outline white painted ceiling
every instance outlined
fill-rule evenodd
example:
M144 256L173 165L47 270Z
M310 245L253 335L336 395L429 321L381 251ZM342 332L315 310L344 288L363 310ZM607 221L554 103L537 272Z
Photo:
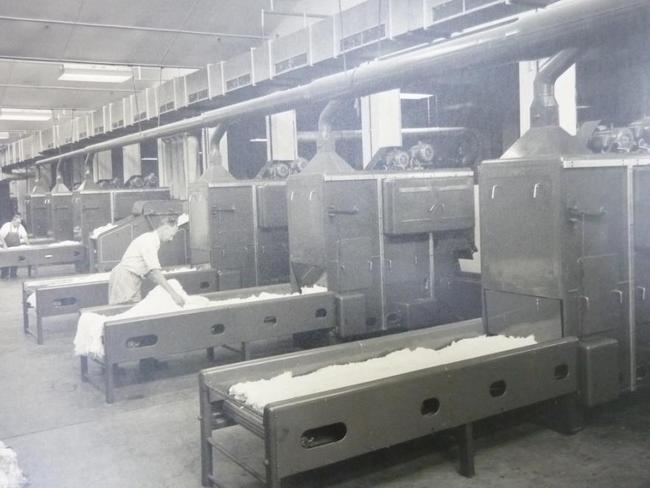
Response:
M75 116L80 112L93 110L104 104L195 69L230 57L260 43L264 37L270 35L284 19L280 16L265 16L264 26L261 21L261 9L269 9L272 2L276 10L294 10L299 2L293 0L162 0L1 0L0 8L0 107L23 108L47 108L56 110L55 116L61 118ZM79 62L126 65L143 67L134 79L118 84L58 81L62 62ZM42 129L53 122L32 122L0 121L0 132L10 131L12 141L29 132ZM323 0L325 5L337 1Z

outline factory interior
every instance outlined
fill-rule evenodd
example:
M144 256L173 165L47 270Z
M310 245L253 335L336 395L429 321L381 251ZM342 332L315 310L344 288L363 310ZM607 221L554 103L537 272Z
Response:
M113 0L7 0L0 3L0 337L0 488L236 488L499 487L650 488L650 35L650 0Z

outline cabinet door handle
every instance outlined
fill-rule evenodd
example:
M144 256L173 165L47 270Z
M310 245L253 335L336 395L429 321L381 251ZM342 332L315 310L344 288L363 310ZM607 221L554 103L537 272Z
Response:
M623 291L616 289L615 289L611 292L617 294L619 298L619 304L623 304L623 298L624 296Z
M580 299L583 301L585 310L587 310L587 312L590 308L590 301L589 297L585 296L579 296L579 300Z
M491 199L495 199L496 195L496 191L499 186L500 185L493 185L491 189Z
M535 183L533 187L533 199L536 199L538 195L538 192L541 187L541 184L539 183Z
M641 299L642 301L646 301L646 287L641 286L637 286L637 290L641 292Z

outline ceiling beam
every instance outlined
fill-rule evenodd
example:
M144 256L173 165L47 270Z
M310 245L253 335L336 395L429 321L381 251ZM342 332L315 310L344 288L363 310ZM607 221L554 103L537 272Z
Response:
M54 58L6 55L0 54L0 60L14 61L19 62L48 63L46 64L57 63L87 63L91 64L128 66L148 68L183 69L200 69L206 67L203 65L182 65L166 64L161 66L161 64L138 62L132 62L128 63L112 61L93 59L63 58Z
M72 26L106 29L163 33L181 34L188 35L209 37L243 39L266 40L267 36L251 34L231 33L222 32L200 31L181 29L127 25L98 23L52 19L35 18L29 17L0 16L0 20L15 22L24 22Z
M137 90L120 88L100 87L90 87L86 86L82 87L59 85L45 85L23 84L4 83L0 83L0 87L9 88L32 89L59 90L81 91L102 92L119 92L123 93L134 94L138 92Z

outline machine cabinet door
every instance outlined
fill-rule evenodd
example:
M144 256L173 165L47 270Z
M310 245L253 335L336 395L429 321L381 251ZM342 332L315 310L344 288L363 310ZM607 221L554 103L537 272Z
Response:
M500 168L498 164L487 164L480 168L481 180L479 185L481 214L480 218L482 277L485 287L535 296L562 297L561 282L563 274L561 248L563 225L560 208L560 186L558 169L550 162L529 167L515 168Z
M578 299L580 332L581 336L589 335L606 331L618 330L622 322L624 302L624 292L618 288L618 256L614 254L595 256L587 256L579 259L580 273L580 286Z
M433 232L449 230L472 228L474 224L474 205L473 180L469 177L459 177L455 178L438 178L395 180L388 180L384 182L384 233L396 235Z
M641 324L650 322L650 254L643 253L637 253L635 258L636 308L636 322Z
M640 167L634 169L635 183L634 193L635 197L634 201L635 225L635 247L638 249L644 249L650 252L650 218L647 217L650 215L650 199L648 196L650 189L650 168L646 167Z
M336 269L336 290L340 292L344 292L369 288L372 282L372 239L365 237L360 237L351 239L344 239L338 242L338 255L339 257Z

